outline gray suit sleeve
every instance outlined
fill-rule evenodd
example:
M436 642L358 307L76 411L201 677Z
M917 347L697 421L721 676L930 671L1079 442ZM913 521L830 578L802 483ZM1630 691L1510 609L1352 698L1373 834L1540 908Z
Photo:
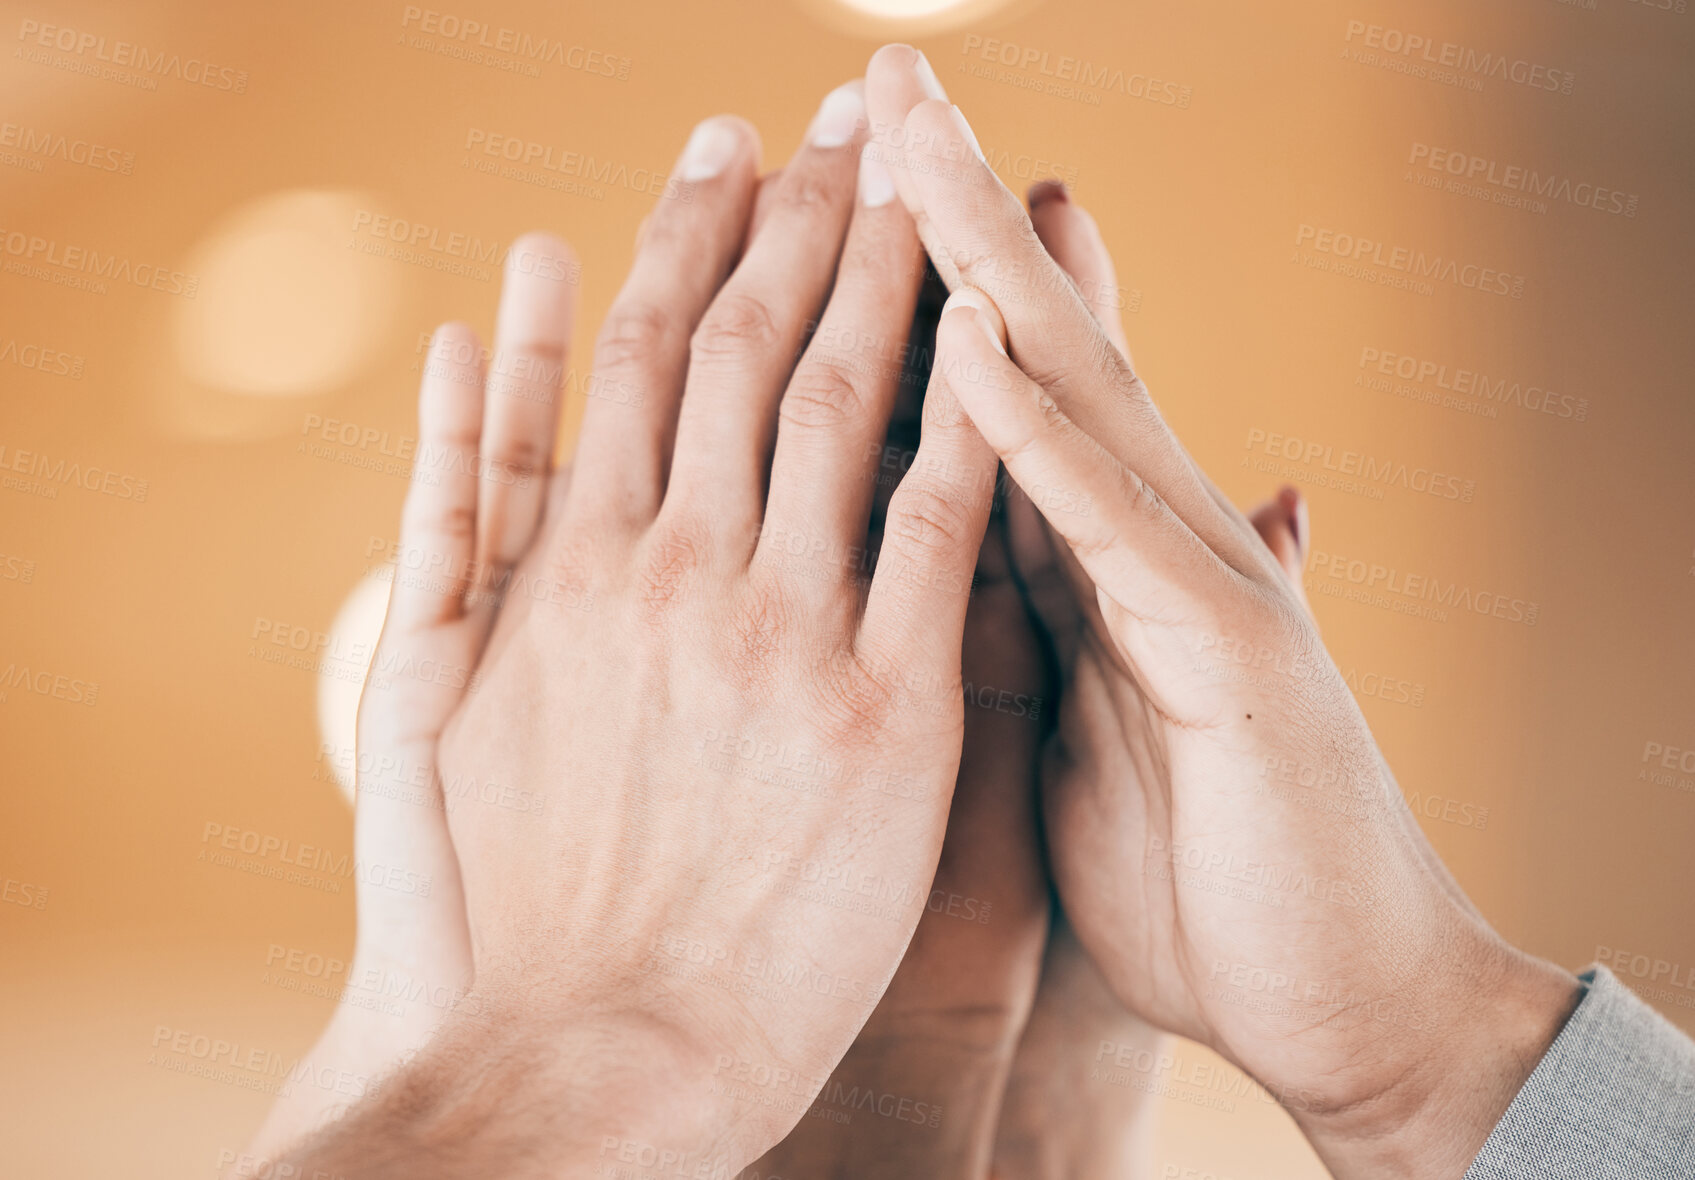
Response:
M1579 976L1586 991L1567 1023L1501 1119L1465 1175L1465 1180L1695 1180L1695 1044L1626 988L1605 967L1596 966Z

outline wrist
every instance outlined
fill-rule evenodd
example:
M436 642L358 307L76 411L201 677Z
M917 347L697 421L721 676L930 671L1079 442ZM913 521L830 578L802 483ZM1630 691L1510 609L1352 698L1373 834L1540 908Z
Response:
M522 1006L473 992L420 1053L370 1084L363 1100L330 1126L298 1145L290 1157L298 1175L351 1176L369 1180L415 1176L420 1161L429 1159L433 1175L478 1177L496 1174L515 1178L589 1174L614 1164L635 1178L681 1168L684 1174L732 1174L744 1159L730 1140L723 1115L697 1082L710 1073L710 1063L689 1059L687 1043L662 1026L631 1012L580 1012L567 1025L540 1021Z
M1381 1052L1385 1084L1339 1108L1305 1103L1298 1091L1278 1096L1337 1179L1385 1175L1454 1180L1461 1177L1560 1031L1581 997L1581 985L1572 973L1513 949L1489 932L1489 943L1478 957L1461 957L1466 966L1449 974L1406 1037L1383 1036L1371 1050Z

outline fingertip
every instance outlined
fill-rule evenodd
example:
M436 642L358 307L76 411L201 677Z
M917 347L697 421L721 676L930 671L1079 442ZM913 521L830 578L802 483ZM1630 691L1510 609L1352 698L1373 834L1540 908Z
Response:
M1285 485L1279 492L1279 500L1287 516L1289 527L1298 553L1304 562L1310 541L1310 519L1307 501L1298 489L1292 485Z
M922 134L929 138L918 142L926 142L930 139L954 134L952 114L956 107L945 98L926 98L913 105L907 112L905 120L908 142L911 143L913 134Z
M480 349L480 339L475 329L465 321L448 321L440 324L434 329L431 339L431 349L432 357L440 356L443 349L453 352L463 351L458 346L469 345L474 350ZM447 359L453 359L450 355Z
M1069 203L1069 193L1063 181L1056 179L1044 179L1033 184L1027 189L1026 198L1028 205L1033 212L1043 205L1051 203L1059 205Z
M895 89L897 93L910 88L929 99L945 99L946 93L927 58L919 49L905 43L891 43L880 47L872 56L866 69L866 81L875 90Z
M461 321L448 321L434 329L420 384L418 404L421 433L428 435L463 431L465 422L479 420L482 395L484 353L479 335L470 325Z
M533 231L518 237L507 251L503 289L497 317L497 340L503 345L543 344L555 348L561 347L569 335L575 307L580 268L574 252L566 241L548 232Z
M962 286L950 295L944 305L938 332L944 331L943 325L958 325L946 328L951 338L956 330L966 330L968 319L970 329L985 337L1000 356L1007 357L1005 320L991 298L979 289Z
M757 172L762 156L762 141L757 130L748 120L732 114L719 114L701 121L693 129L676 166L676 175L684 182L699 183L711 180L727 173L733 165L739 167L745 162L750 172Z

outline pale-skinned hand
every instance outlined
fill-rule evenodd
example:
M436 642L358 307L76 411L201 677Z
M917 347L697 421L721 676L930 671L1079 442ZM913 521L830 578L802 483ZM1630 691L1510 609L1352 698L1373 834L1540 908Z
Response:
M961 631L994 483L995 459L938 377L926 397L920 448L889 505L882 549L871 569L863 546L895 379L858 361L856 341L895 338L910 320L920 273L915 227L880 168L858 168L866 123L857 86L827 99L805 145L765 196L753 230L759 143L745 123L721 117L701 125L678 164L679 199L663 199L645 227L632 271L600 332L570 486L547 500L490 495L476 473L513 441L522 470L547 469L553 397L522 390L499 413L482 410L476 344L466 328L443 328L421 400L421 437L460 452L466 478L413 487L401 543L448 576L396 591L384 644L412 617L445 627L486 610L491 587L504 608L467 626L471 691L395 711L417 725L383 735L428 763L448 810L361 787L358 847L433 876L430 897L361 898L361 953L435 957L427 969L470 985L421 1050L336 1123L297 1149L292 1162L366 1177L403 1174L530 1175L588 1166L737 1168L780 1139L804 1111L881 998L929 898L961 751ZM798 863L914 886L890 915L816 905L790 890L785 865Z
M1337 1175L1460 1176L1569 1013L1578 991L1573 976L1509 947L1462 897L1415 824L1357 706L1288 582L1248 521L1207 481L1164 423L1146 387L1037 238L1023 207L983 163L974 134L913 49L881 49L868 72L868 98L884 157L943 277L988 299L943 315L935 365L1047 524L1015 538L1015 557L1070 663L1043 784L1051 865L1067 916L1120 999L1153 1024L1207 1044L1259 1080L1289 1109ZM1256 892L1231 888L1232 874L1257 881ZM915 83L931 97L909 103Z

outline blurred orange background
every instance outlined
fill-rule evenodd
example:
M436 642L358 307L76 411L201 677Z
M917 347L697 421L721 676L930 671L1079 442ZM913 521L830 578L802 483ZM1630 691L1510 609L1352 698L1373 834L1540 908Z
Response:
M1229 495L1246 505L1291 480L1311 499L1314 540L1307 585L1323 627L1429 837L1486 916L1519 945L1576 969L1601 956L1674 1022L1695 1032L1695 933L1687 877L1695 818L1695 412L1691 320L1695 17L1681 0L1167 5L1138 0L975 1L917 21L871 17L831 0L675 4L444 0L428 4L39 3L0 14L0 880L0 1151L12 1176L210 1176L262 1117L264 1076L197 1076L154 1045L162 1028L297 1058L335 1001L278 986L267 968L278 947L346 960L354 935L351 879L285 880L209 862L207 832L232 830L351 855L351 814L333 771L350 694L338 613L394 535L424 335L450 317L491 332L503 244L537 226L572 240L583 262L580 342L589 340L624 272L653 188L699 117L732 110L758 123L773 167L793 150L819 99L889 38L921 45L1010 185L1060 175L1097 218L1117 259L1135 358L1174 428ZM1323 1176L1287 1119L1244 1087L1175 1087L1161 1099L1146 1175L1227 1180Z

